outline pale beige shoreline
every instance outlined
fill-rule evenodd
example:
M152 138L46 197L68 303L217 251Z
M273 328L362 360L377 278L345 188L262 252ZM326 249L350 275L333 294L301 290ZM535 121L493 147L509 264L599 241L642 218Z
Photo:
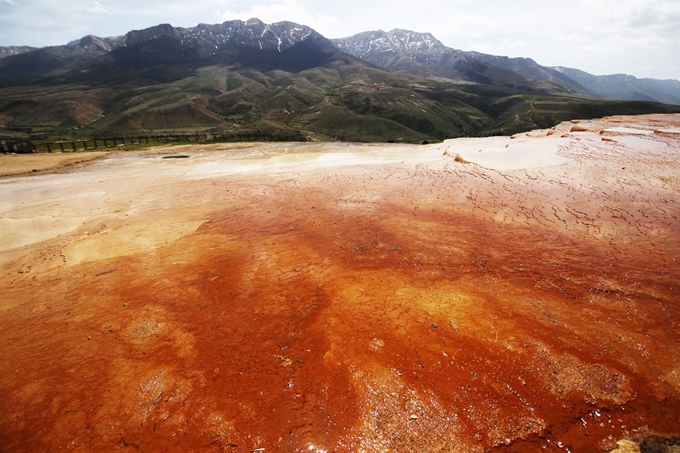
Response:
M305 143L221 143L194 145L171 145L154 147L137 151L107 152L49 153L0 155L0 177L16 176L64 170L73 165L89 162L109 155L120 156L144 156L155 157L173 154L191 153L193 157L216 157L220 161L222 156L215 156L215 152L226 152L231 159L243 159L246 164L258 159L258 166L263 169L283 168L298 165L324 166L387 163L408 159L421 162L430 160L444 154L453 157L459 154L464 161L488 168L505 171L549 167L566 163L567 159L559 153L559 148L568 147L572 141L578 141L588 137L592 140L606 140L612 143L627 143L634 147L651 143L657 135L677 135L680 129L672 125L680 121L680 113L636 116L616 116L590 120L576 120L561 123L549 129L532 131L508 136L448 139L439 144L425 145L321 142ZM253 170L253 166L234 165L232 171L239 172Z

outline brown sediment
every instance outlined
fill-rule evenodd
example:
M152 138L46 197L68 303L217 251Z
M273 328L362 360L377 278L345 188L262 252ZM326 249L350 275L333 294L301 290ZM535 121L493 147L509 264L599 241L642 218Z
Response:
M4 177L32 173L44 173L50 171L55 171L66 167L70 167L106 156L109 152L80 152L76 153L46 153L24 154L0 154L0 177Z
M452 451L610 451L622 437L641 432L663 436L679 436L680 390L680 289L680 207L675 180L680 170L678 137L656 136L611 146L595 132L577 143L567 138L558 150L569 162L554 166L507 170L456 164L435 145L421 148L330 145L261 145L248 154L196 154L180 160L135 159L134 154L101 162L77 173L3 182L4 224L62 214L83 220L43 234L16 231L1 256L0 363L5 371L0 378L0 436L6 451L137 449L159 451ZM663 116L670 127L680 123L678 116ZM394 158L377 163L376 153ZM523 137L508 150L521 149Z

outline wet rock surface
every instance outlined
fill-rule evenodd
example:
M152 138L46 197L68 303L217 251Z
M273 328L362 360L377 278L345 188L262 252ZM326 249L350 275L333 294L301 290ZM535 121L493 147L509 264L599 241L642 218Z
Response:
M0 435L4 451L308 451L423 452L607 451L631 447L620 439L670 439L680 435L680 144L679 116L612 117L563 125L487 145L483 140L422 146L328 144L191 147L171 150L191 159L142 159L144 153L119 154L64 174L0 180L0 228L10 232L1 242L0 363ZM514 159L526 149L538 154L541 159Z

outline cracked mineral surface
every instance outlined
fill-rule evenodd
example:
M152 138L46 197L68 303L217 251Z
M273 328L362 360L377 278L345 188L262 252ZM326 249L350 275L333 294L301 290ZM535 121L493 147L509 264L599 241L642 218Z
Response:
M617 441L637 434L680 437L680 115L649 115L563 123L551 129L502 138L450 140L436 145L280 144L228 144L116 153L61 173L0 178L0 394L0 441L3 451L200 451L433 452L608 451L617 447ZM162 159L180 152L186 159Z

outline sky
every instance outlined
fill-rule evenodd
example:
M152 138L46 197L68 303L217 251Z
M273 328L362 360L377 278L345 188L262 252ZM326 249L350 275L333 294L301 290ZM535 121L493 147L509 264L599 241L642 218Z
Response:
M196 0L0 0L0 46L25 45L38 47L64 44L90 34L102 37L123 35L127 32L165 23L180 27L192 27L202 23L212 24L239 19L259 18L267 24L286 20L309 26L328 38L346 37L364 31L381 29L387 31L397 28L431 33L445 45L452 48L513 57L528 57L545 66L563 66L575 68L597 75L622 73L642 77L680 80L680 0L445 0L333 0Z

